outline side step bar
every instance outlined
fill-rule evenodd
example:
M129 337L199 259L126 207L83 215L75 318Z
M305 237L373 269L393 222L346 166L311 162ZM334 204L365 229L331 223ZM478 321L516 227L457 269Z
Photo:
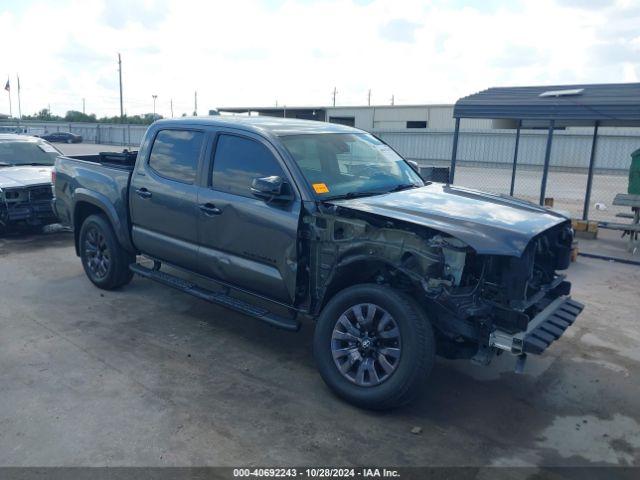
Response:
M518 333L514 335L496 329L489 337L489 346L504 350L517 355L524 354L541 354L556 340L561 337L565 330L573 324L585 306L567 296L563 296L555 299L540 313L530 320L527 331Z
M192 282L156 269L149 268L137 263L129 265L130 270L139 275L196 297L258 319L266 322L275 327L290 331L298 331L300 328L300 322L294 318L288 318L277 315L264 308L255 306L241 300L232 297L224 293L210 291L198 286Z
M553 342L562 336L566 329L573 324L578 316L584 308L584 305L568 297L565 300L560 302L550 311L543 311L546 315L541 321L529 328L522 340L523 351L526 353L541 354Z

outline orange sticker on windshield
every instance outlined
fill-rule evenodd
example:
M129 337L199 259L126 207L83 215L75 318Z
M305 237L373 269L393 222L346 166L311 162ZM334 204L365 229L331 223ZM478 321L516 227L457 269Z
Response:
M327 193L330 191L329 190L325 183L314 183L312 186L317 194L322 194Z

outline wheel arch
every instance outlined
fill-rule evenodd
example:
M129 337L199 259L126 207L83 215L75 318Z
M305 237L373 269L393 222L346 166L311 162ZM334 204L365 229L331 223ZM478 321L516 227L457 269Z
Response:
M382 257L374 257L367 255L357 255L343 259L333 270L320 296L315 304L313 311L314 315L318 315L327 303L340 291L349 286L362 283L391 283L401 287L407 291L419 285L419 280L416 274Z
M108 198L100 193L81 188L77 188L74 194L73 225L75 250L77 255L79 255L79 234L83 223L90 215L97 214L101 214L105 216L111 225L120 244L131 253L135 253L135 249L130 239L128 232L128 227L120 218L117 213L115 208Z

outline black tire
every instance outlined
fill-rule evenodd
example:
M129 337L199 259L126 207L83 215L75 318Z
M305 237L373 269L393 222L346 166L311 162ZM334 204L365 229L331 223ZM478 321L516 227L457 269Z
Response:
M81 228L79 238L79 249L83 267L87 276L93 284L102 289L109 290L115 289L127 284L131 281L133 274L128 266L135 261L135 256L124 249L118 241L110 223L104 215L90 215L84 221Z
M381 410L395 408L409 403L419 395L434 364L436 347L432 327L423 309L405 293L390 288L372 284L362 284L350 287L336 294L328 303L319 316L314 334L313 347L314 357L320 374L329 387L340 397L357 406L370 409ZM371 385L358 384L356 379L348 377L349 373L343 373L338 369L338 360L334 360L335 342L346 342L346 340L335 340L334 336L341 316L364 304L372 304L383 312L391 317L400 334L397 339L399 350L399 356L392 372L378 371L388 377L377 384L378 372L368 375ZM379 353L367 351L361 355L377 357ZM353 365L354 370L358 360L349 359L349 366ZM376 343L384 340L376 339ZM379 326L382 320L377 320ZM371 330L381 330L377 327ZM362 343L356 342L361 347Z

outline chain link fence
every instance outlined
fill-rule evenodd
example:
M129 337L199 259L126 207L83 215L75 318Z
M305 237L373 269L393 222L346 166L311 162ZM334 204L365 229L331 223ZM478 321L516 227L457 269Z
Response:
M515 130L460 130L454 184L470 188L507 195L511 192L516 135ZM566 212L573 218L582 218L584 210L593 133L592 128L554 130L545 198L552 199L554 208ZM588 214L589 220L604 221L620 221L615 215L629 212L629 207L618 207L611 204L617 193L627 193L628 177L632 152L640 147L640 129L627 129L600 128L597 138L594 173ZM450 166L453 143L453 132L449 130L431 130L424 132L374 132L406 158L417 162L421 166ZM521 130L513 189L513 196L539 203L548 130Z

